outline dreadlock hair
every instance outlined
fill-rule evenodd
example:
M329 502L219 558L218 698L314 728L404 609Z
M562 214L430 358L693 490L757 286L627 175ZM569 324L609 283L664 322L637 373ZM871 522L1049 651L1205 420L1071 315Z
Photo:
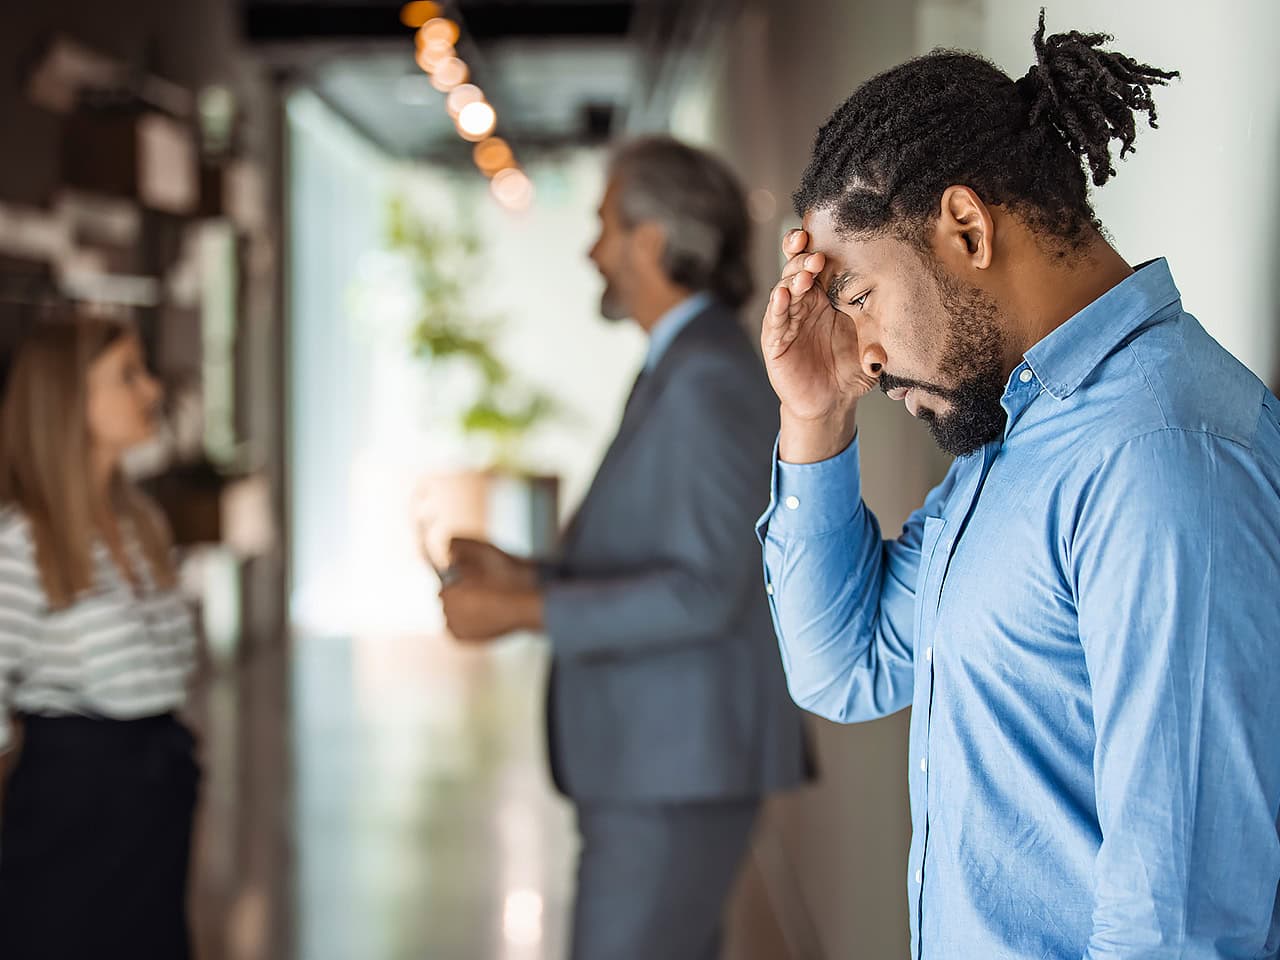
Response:
M1136 112L1146 113L1151 128L1158 127L1152 88L1180 75L1137 62L1127 55L1100 49L1113 36L1073 31L1046 37L1043 7L1033 42L1037 62L1016 82L987 60L971 53L938 49L870 79L849 97L819 130L810 161L793 199L798 216L815 209L828 210L841 230L851 234L892 233L921 244L949 185L966 185L988 203L1007 208L1045 238L1060 257L1086 245L1092 230L1102 230L1090 203L1082 161L1087 162L1095 187L1115 176L1110 141L1119 139L1121 159L1134 149Z

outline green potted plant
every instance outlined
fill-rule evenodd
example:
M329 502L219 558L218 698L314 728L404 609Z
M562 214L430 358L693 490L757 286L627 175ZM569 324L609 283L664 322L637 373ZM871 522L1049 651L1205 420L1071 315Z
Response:
M387 242L391 251L404 257L409 264L419 308L410 335L413 354L431 363L460 362L469 367L480 388L457 410L455 427L487 449L491 467L520 473L521 444L531 431L556 415L556 406L550 395L520 380L497 355L492 346L502 327L495 318L475 315L461 278L475 278L482 254L478 240L471 233L447 231L414 217L403 198L392 199L388 210Z
M432 538L458 533L505 536L530 549L545 548L555 531L558 484L555 477L533 475L525 466L524 445L535 429L563 413L550 395L517 375L497 354L493 346L503 327L497 318L477 312L468 295L481 271L483 258L479 241L472 233L444 229L417 217L403 197L393 197L388 208L386 246L406 264L413 292L414 312L409 334L410 350L427 363L427 375L441 378L447 397L441 408L472 451L472 466L424 477L418 494L430 514L438 518ZM493 531L489 529L495 514L521 517L522 530Z

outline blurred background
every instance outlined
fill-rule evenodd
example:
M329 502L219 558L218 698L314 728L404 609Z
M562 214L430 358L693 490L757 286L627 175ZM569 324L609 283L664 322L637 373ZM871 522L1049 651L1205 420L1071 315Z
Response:
M205 647L193 711L205 763L193 906L200 957L241 959L560 958L565 950L576 841L569 809L553 794L545 770L542 709L546 646L535 636L469 651L444 638L434 578L420 555L454 532L482 533L522 553L546 548L583 493L613 432L645 347L640 331L599 321L600 280L587 260L609 143L635 133L664 130L723 154L749 189L760 294L742 319L757 325L798 179L819 123L866 77L938 45L981 51L1017 77L1027 69L1039 1L1005 0L459 0L439 4L380 0L52 0L4 5L0 30L0 338L33 303L59 296L135 318L169 392L169 429L132 467L164 505L185 551L184 583L200 611ZM1280 9L1274 0L1047 0L1049 30L1107 30L1126 53L1184 74L1158 96L1160 119L1095 205L1131 263L1167 255L1191 313L1274 389L1280 356ZM770 803L733 901L727 956L795 959L900 957L906 942L906 716L846 729L814 721L822 780ZM892 532L947 465L901 407L876 394L862 415L866 498Z

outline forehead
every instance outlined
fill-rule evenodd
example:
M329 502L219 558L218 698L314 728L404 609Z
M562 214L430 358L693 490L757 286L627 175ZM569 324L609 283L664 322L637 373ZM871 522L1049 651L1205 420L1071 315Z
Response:
M135 333L131 331L122 334L105 348L92 362L91 367L102 367L125 363L140 357L142 352L140 341Z
M906 244L894 237L880 236L854 235L841 231L828 211L810 211L804 216L802 224L809 236L808 252L824 254L827 262L823 275L831 276L848 273L860 276L902 272L912 259Z
M619 185L617 177L611 175L607 181L597 212L601 216L613 212L617 202L617 198L619 190Z

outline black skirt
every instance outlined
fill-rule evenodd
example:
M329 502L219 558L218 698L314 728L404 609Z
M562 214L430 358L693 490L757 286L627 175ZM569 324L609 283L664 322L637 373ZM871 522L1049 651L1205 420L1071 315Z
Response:
M0 956L7 960L115 960L184 960L190 956L186 901L192 822L199 778L190 731L171 714L131 721L69 717L25 717L22 750L7 784L0 830Z

